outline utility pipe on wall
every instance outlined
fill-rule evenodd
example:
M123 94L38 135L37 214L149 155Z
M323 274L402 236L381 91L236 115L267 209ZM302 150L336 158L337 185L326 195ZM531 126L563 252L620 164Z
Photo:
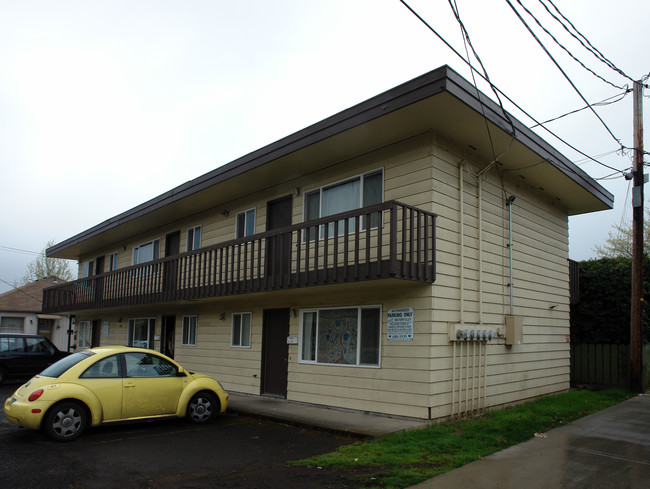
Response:
M463 324L464 320L464 164L464 160L459 163L459 224L460 230L459 237L460 267L460 282L459 286L460 292L460 323Z
M510 299L510 316L514 315L513 300L513 252L512 250L513 246L512 235L512 205L516 197L514 195L510 195L506 200L506 206L508 207L509 223L509 237L508 241L509 255L509 277Z

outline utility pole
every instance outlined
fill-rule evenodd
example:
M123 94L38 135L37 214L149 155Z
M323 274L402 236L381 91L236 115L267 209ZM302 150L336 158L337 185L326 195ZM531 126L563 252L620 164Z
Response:
M634 138L633 201L632 281L631 319L630 330L630 390L634 392L643 392L642 343L642 315L644 298L643 294L644 260L643 240L644 234L643 224L644 216L644 165L642 105L643 91L642 82L636 81L633 88L633 126Z

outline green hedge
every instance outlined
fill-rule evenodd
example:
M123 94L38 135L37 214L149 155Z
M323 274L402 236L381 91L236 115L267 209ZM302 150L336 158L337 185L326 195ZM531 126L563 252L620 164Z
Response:
M594 343L625 344L629 343L631 287L631 258L605 258L580 262L579 284L580 292L580 302L571 306L571 342L576 343ZM644 301L643 316L644 342L650 342L650 306ZM644 266L644 296L647 297L650 290L650 260L646 255Z

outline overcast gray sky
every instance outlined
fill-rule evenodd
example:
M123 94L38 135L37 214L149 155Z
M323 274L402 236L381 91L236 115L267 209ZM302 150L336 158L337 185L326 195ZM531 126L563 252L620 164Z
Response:
M9 249L38 252L50 238L58 242L230 161L446 63L471 81L468 68L397 0L259 1L104 1L0 0L0 293L9 290L7 283L21 278L34 255ZM515 16L505 0L456 0L465 27L494 84L541 122L585 105ZM650 4L647 0L554 0L555 4L604 55L635 80L650 72L647 32ZM631 216L627 181L620 177L600 182L615 195L615 210L570 219L570 257L579 260L594 256L592 246L603 243L611 226ZM592 113L584 111L548 125L553 131L584 152L617 169L631 168L631 156L614 152L619 147ZM591 104L624 92L606 84L580 67L535 27L542 40ZM460 31L447 0L410 0L410 4L460 52L465 53ZM571 52L617 86L630 82L604 66L560 30L560 26L540 9L540 0L522 0ZM597 111L624 146L632 147L632 94ZM542 136L596 179L612 172L590 161L540 130ZM528 126L533 123L506 102L506 107ZM644 99L646 135L650 100ZM484 82L479 87L492 97Z

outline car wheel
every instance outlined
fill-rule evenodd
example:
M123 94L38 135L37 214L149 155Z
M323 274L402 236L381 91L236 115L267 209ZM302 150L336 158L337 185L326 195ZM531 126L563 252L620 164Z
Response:
M193 423L205 423L215 418L219 410L219 404L215 395L210 392L205 391L197 393L193 396L188 404L186 415L189 421Z
M85 409L79 403L71 401L67 401L54 406L46 414L43 427L46 433L52 438L57 441L70 441L75 439L82 434L85 430L87 422L87 415Z

